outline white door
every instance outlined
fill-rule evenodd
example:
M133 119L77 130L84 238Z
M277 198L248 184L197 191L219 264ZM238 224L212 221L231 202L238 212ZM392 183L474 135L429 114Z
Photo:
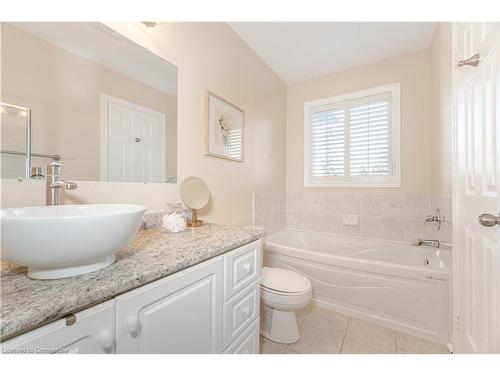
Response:
M115 348L114 315L114 301L108 301L75 314L75 320L62 319L9 340L1 344L3 353L18 353L51 354L63 353L76 354L95 354L114 353Z
M500 24L459 23L454 25L454 56L457 62L479 54L479 63L475 67L472 61L460 67L456 65L454 69L454 82L453 86L455 119L454 130L455 134L454 217L454 284L453 299L455 320L453 340L456 353L500 353L500 226L491 221L489 227L479 224L478 217L483 214L491 214L498 218L500 214L500 73L499 65L500 31Z
M222 315L223 297L222 292L223 258L216 258L140 288L116 298L116 321L117 353L163 353L167 354L206 353L222 353Z
M103 124L101 134L102 138L101 145L101 179L105 181L136 182L165 182L166 171L165 136L165 115L126 101L103 94L102 99Z

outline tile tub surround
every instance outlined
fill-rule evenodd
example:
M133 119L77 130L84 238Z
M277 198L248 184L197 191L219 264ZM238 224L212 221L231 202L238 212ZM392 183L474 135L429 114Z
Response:
M0 313L1 341L17 335L114 297L118 295L217 256L265 236L263 230L254 228L244 228L211 224L207 225L176 234L167 234L155 228L140 230L132 242L123 250L117 253L115 263L101 270L75 277L56 280L34 280L26 277L26 267L19 267L5 261L1 262L1 272L0 276L1 288L0 292L1 306Z
M254 225L262 226L267 236L268 235L286 228L287 222L287 194L284 192L256 192L253 196L253 221Z
M296 229L325 232L391 240L413 243L419 238L434 239L451 242L452 238L452 205L451 198L433 196L424 194L340 193L292 193L287 193L287 227ZM446 220L438 231L433 224L424 224L425 217L433 213L436 208L440 209ZM343 225L342 214L358 215L359 219L358 225L354 226Z

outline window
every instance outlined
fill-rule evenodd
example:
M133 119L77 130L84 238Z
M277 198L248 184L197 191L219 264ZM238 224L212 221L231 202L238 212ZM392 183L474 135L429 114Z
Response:
M306 103L304 107L305 121L305 163L304 174L306 187L337 186L362 187L400 187L400 131L399 108L399 83Z

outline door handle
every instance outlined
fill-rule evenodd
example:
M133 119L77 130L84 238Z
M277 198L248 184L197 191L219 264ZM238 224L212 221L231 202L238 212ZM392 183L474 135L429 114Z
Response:
M127 331L128 331L130 335L134 337L137 335L139 327L139 322L137 317L133 316L127 319L125 323Z
M107 352L111 350L113 348L114 340L113 336L112 335L109 331L104 331L99 334L98 338L98 342L100 346L103 350Z
M251 313L250 315L250 308L247 306L246 305L243 309L243 311L246 317L250 317Z
M478 222L483 226L488 227L492 227L496 225L500 225L500 214L497 216L491 214L485 213L486 214L481 214L478 218Z
M474 54L474 55L464 60L462 60L458 61L457 65L458 67L462 67L466 65L475 67L479 65L480 61L480 54Z

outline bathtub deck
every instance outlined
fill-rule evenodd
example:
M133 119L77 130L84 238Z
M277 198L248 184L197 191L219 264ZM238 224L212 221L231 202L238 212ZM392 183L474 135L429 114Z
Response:
M287 345L275 343L262 337L260 342L261 346L260 350L261 354L335 354L339 353L350 354L388 354L392 353L411 354L443 354L448 353L446 346L422 339L350 317L323 308L314 307L303 310L297 314L302 339L293 344Z

